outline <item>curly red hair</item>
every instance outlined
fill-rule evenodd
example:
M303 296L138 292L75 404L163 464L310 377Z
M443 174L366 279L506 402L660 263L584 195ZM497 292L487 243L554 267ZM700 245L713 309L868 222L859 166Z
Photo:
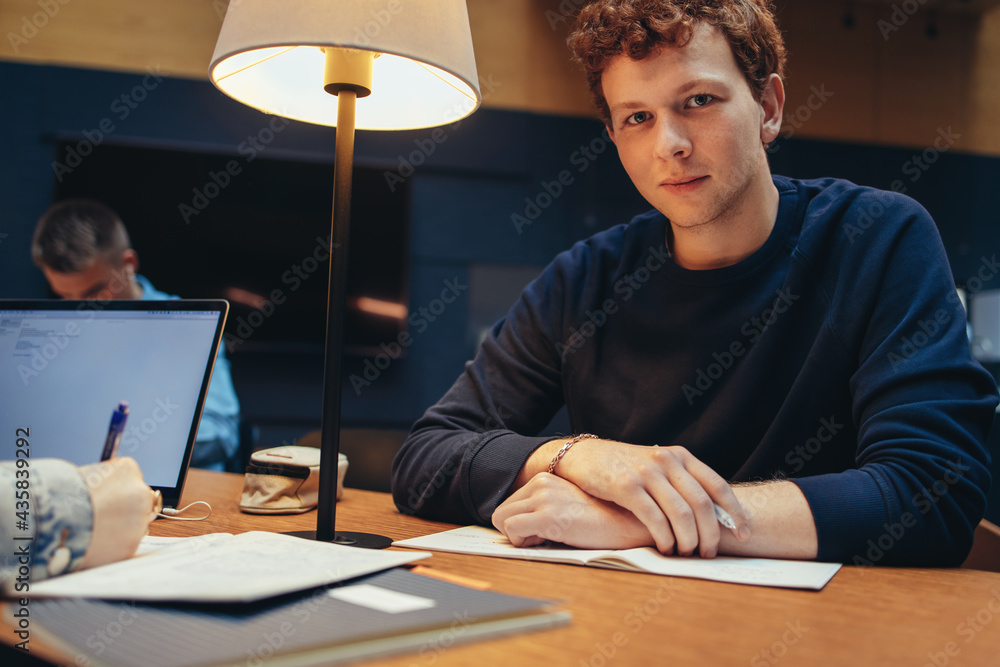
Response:
M568 43L576 59L585 69L592 96L602 120L609 122L610 112L602 90L601 77L611 59L624 54L635 60L641 60L662 44L683 45L690 39L696 21L718 27L727 38L738 65L745 77L755 98L760 101L771 73L783 76L786 57L784 42L775 20L769 0L705 0L683 1L661 0L596 0L582 9Z

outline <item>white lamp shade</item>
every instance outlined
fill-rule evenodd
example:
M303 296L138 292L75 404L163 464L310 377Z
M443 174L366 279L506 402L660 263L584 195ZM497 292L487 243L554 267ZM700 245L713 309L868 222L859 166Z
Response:
M357 99L356 128L380 130L425 128L452 123L471 114L480 105L481 97L465 0L231 0L208 72L213 83L227 95L262 112L327 126L336 126L338 97L324 91L324 48L345 48L375 52L371 95Z

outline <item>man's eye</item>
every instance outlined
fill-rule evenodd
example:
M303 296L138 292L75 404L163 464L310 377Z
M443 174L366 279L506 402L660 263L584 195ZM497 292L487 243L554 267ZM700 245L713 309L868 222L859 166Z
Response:
M700 94L692 97L689 101L689 106L694 107L702 107L706 105L714 99L713 95L705 94Z
M634 125L640 124L644 122L649 119L649 113L640 111L633 114L626 119L626 123Z

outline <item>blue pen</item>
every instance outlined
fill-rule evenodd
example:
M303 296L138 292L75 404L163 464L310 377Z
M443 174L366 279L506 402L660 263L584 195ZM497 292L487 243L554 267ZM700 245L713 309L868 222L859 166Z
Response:
M106 461L112 458L116 455L123 433L129 410L127 401L122 401L112 415L104 447L101 456L101 461Z

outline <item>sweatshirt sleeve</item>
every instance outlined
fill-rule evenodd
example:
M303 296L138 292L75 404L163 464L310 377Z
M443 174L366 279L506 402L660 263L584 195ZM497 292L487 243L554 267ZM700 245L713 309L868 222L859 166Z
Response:
M19 459L0 463L0 540L4 545L5 556L0 567L0 582L8 591L21 592L33 582L76 569L90 544L93 518L89 492L76 466L68 462L55 459ZM17 461L25 461L28 465L18 466Z
M868 191L844 215L839 243L848 249L841 255L831 311L838 320L831 324L857 362L850 383L857 434L856 469L794 480L802 490L814 515L819 542L819 559L863 565L958 566L971 549L973 531L983 515L990 478L985 443L997 403L996 382L971 355L965 315L937 229L927 212L913 200L891 193ZM886 211L881 220L856 215L858 211Z
M392 486L395 503L400 512L425 516L448 522L489 524L494 510L502 502L526 460L535 449L553 438L536 435L547 426L564 401L561 379L560 336L562 317L559 304L564 303L564 285L573 285L572 266L578 266L586 247L581 243L560 256L525 290L504 319L495 324L476 355L444 397L417 421L393 463Z

